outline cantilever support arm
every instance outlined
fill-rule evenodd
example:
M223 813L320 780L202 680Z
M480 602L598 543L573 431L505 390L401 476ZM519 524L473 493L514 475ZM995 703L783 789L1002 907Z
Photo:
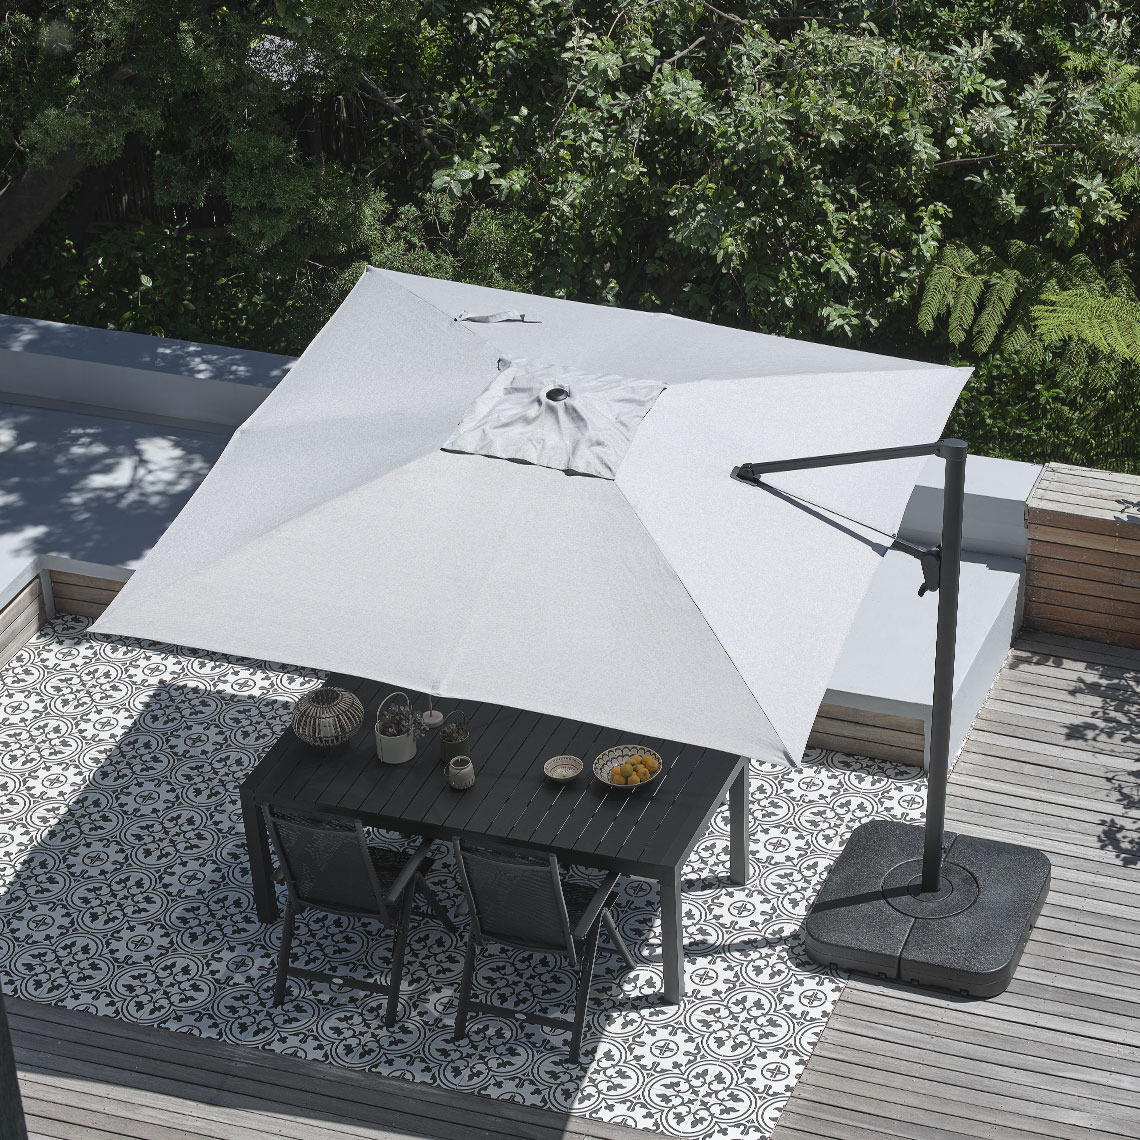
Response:
M924 589L939 590L928 777L928 787L921 892L926 893L940 891L953 693L964 501L964 481L968 444L952 437L930 443L745 464L732 468L732 478L761 488L763 475L937 454L945 460L945 471L941 544L935 548L925 548L898 540L895 547L919 559L925 578Z

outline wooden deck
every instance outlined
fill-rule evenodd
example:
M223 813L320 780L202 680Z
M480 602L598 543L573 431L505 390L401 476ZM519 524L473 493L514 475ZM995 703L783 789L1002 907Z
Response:
M647 1133L517 1104L369 1074L247 1047L158 1030L14 999L6 999L30 1140L348 1140L587 1140L646 1140Z
M774 1134L773 1140L977 1140L1102 1140L1140 1136L1140 651L1036 632L1019 640L974 727L951 778L947 826L990 838L1025 842L1045 850L1053 864L1052 890L1010 990L998 998L978 1002L862 979L849 982Z

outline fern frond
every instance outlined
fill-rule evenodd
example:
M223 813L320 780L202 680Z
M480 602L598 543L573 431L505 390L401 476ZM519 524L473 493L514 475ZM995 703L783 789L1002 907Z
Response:
M1136 284L1133 278L1128 265L1123 259L1117 259L1110 264L1105 274L1105 283L1108 295L1134 301L1138 300Z
M951 342L957 345L965 339L974 321L978 301L987 285L984 277L970 275L959 279L956 294L951 303L949 311L949 326L948 331Z
M1109 357L1140 364L1140 303L1118 297L1096 297L1079 290L1067 290L1045 296L1031 311L1036 332L1046 346L1074 342Z
M1026 363L1037 363L1043 353L1043 346L1031 333L1030 329L1024 322L1018 321L1010 324L1003 334L1000 343L1000 348L1003 354L1013 357L1025 358Z
M933 266L924 287L918 314L918 326L921 331L928 332L933 330L936 320L949 310L954 294L958 278L954 270L949 265L939 262Z
M1024 277L1011 267L999 273L986 290L985 299L974 320L973 327L973 350L980 354L988 352L1001 332L1012 306L1024 284Z
M1069 261L1059 276L1064 280L1067 289L1075 291L1079 290L1093 296L1104 296L1107 292L1105 278L1086 254L1076 253Z

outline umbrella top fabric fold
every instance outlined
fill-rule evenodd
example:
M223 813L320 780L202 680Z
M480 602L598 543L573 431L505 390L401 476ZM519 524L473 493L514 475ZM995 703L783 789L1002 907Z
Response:
M743 462L937 439L969 370L937 367L664 317L369 270L274 392L237 433L205 481L94 629L376 678L442 697L488 701L753 756L800 755L852 620L906 506L922 460L783 474L762 490L731 480L732 467Z

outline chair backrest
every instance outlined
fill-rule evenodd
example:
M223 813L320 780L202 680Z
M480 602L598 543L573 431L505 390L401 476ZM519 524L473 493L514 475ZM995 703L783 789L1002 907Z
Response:
M456 861L467 897L476 936L528 949L564 953L575 959L575 949L556 856L532 857L499 849L467 848L455 840Z
M265 806L264 813L268 831L283 872L287 888L294 903L340 913L376 915L390 924L391 916L370 857L363 827L359 820L330 816L301 815Z

